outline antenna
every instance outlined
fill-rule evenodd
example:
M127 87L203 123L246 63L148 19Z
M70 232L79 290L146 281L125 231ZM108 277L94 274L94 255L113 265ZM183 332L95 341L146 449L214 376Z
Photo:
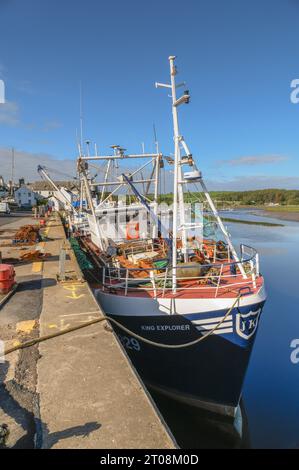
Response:
M82 80L80 80L80 142L81 150L83 150L83 105L82 100L83 102L82 93Z
M89 158L90 155L90 143L92 143L88 140L86 140L86 143L85 141L87 148L87 154Z
M78 134L78 130L76 127L76 144L78 149L79 155L80 156L82 156L82 149Z
M156 149L156 153L159 153L159 146L157 138L155 123L153 123L153 130L154 138L154 142Z

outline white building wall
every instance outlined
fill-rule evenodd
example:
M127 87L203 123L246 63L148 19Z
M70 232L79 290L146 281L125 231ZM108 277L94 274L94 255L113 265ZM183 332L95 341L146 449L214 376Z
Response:
M42 198L48 198L54 195L55 193L55 191L53 190L39 190L35 192Z
M18 190L16 190L14 194L16 203L17 203L19 207L23 206L27 206L31 207L35 205L36 203L36 196L34 192L29 188L25 186L21 186Z

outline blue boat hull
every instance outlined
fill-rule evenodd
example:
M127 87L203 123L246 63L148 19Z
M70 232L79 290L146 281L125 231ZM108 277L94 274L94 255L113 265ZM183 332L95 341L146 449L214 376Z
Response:
M185 348L171 349L163 348L152 345L135 338L113 324L114 329L134 366L144 382L149 386L176 399L219 413L233 416L239 404L244 380L252 350L264 301L257 304L232 310L231 315L232 322L226 321L226 325L231 324L230 328L219 327L220 334L212 333L197 344ZM151 316L133 315L108 315L133 332L151 341L164 344L181 344L190 342L206 335L216 325L215 320L222 317L226 312L215 311L198 320L199 315L157 315Z

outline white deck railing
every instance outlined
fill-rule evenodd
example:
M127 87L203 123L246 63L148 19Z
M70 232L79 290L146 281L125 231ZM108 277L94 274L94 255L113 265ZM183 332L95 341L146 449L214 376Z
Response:
M194 263L193 265L185 266L178 265L176 269L182 269L187 270L195 267L200 269L204 274L199 276L177 276L177 283L176 292L185 291L198 291L201 289L210 289L215 291L214 298L221 296L224 290L236 290L236 294L242 289L247 289L250 291L256 288L256 280L260 276L259 269L259 259L258 254L254 248L245 245L241 245L241 254L240 261L224 262L214 255L215 262L203 265ZM102 286L103 290L120 289L124 291L124 295L129 295L130 291L149 291L153 292L154 299L159 296L164 297L168 292L172 291L172 267L168 265L164 268L144 268L140 267L132 268L126 268L111 266L107 266L103 267L102 280ZM147 273L147 277L133 277L133 273L137 271ZM239 267L241 263L246 273L246 278L244 279L240 272ZM182 285L182 281L197 281L192 285L186 286L186 282ZM210 268L213 268L213 272L209 272Z

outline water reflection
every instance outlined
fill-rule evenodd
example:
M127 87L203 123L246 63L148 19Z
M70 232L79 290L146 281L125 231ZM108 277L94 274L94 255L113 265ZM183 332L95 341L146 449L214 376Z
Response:
M299 429L299 364L295 365L290 361L290 344L293 338L299 338L299 278L298 274L299 258L299 223L265 217L245 211L239 211L235 215L240 218L263 221L271 221L284 224L284 227L270 227L247 225L232 223L227 225L234 240L239 244L246 234L246 242L256 247L260 253L261 263L261 269L265 278L268 297L263 313L245 383L243 397L247 412L252 448L288 448L293 447L298 443Z
M214 415L206 411L200 410L184 404L179 404L175 401L153 392L152 396L159 409L161 410L163 416L175 438L177 443L180 448L207 449L219 448L220 449L232 448L236 449L243 448L250 448L250 441L247 417L243 402L241 404L241 410L242 420L240 417L234 422L228 418L223 418Z

